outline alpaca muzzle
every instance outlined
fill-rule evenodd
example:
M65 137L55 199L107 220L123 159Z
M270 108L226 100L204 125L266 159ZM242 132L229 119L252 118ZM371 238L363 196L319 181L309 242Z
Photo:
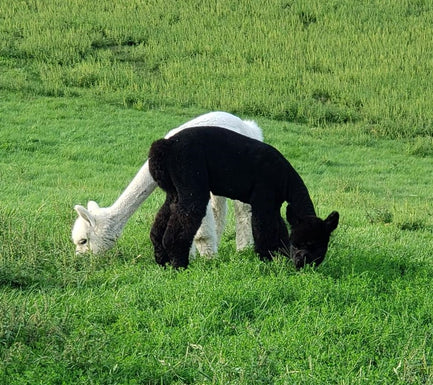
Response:
M308 251L300 249L296 249L292 247L291 250L291 257L294 263L297 270L298 270L304 267L308 262L311 258L311 257L308 252Z
M299 249L291 245L290 252L291 258L297 270L298 270L304 267L308 264L314 264L316 267L320 265L324 259L326 253L326 249L324 250L318 250L315 252L305 249Z

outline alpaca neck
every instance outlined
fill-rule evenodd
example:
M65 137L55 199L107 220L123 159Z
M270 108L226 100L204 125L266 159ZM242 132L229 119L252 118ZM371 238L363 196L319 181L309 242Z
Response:
M299 175L291 166L288 174L290 175L286 195L286 200L293 208L297 215L301 217L308 216L316 216L315 209L307 188L301 177Z
M129 219L143 202L155 189L158 186L151 176L149 171L148 160L145 163L124 191L109 209L109 215L115 231L119 235L125 225Z

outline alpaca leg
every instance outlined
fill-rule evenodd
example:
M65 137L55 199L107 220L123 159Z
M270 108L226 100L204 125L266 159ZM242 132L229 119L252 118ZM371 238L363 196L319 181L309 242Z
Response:
M152 242L154 249L154 253L156 262L161 265L165 265L169 260L168 255L163 245L163 237L166 230L171 213L170 206L174 198L167 194L166 199L164 203L158 212L153 223L150 234L150 238Z
M259 209L254 207L254 204L252 207L252 229L255 245L255 250L259 255L260 259L265 260L271 260L274 252L283 251L283 245L284 243L288 244L288 231L280 215L278 210L270 208L265 209L261 208Z
M238 201L234 201L234 209L236 224L236 246L238 251L242 250L246 248L254 243L252 231L251 216L251 205Z
M278 239L279 247L277 251L282 254L288 257L290 257L290 243L288 230L286 224L281 216L279 216L278 231Z
M216 228L214 216L210 203L208 203L206 210L206 214L203 219L199 229L195 235L193 244L191 248L192 251L198 250L199 254L202 256L210 257L217 253L217 246L218 248Z
M216 230L216 241L218 246L221 240L224 230L226 224L227 208L227 201L225 197L217 196L211 194L211 202L213 214L215 220Z
M189 252L189 257L191 261L195 259L197 254L197 248L195 243L195 239L194 239Z
M196 200L193 204L185 205L181 203L172 206L172 210L162 242L170 263L173 267L177 268L182 267L186 268L189 262L188 257L194 236L199 228L203 218L206 213L206 207L209 197L208 197L203 200Z

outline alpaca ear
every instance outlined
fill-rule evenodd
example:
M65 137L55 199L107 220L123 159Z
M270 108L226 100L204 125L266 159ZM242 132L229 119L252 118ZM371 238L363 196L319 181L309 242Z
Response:
M325 220L325 223L327 228L329 232L330 233L337 228L339 221L339 214L337 211L333 211Z
M95 218L90 212L89 210L88 210L84 207L80 205L76 205L74 208L75 210L81 218L82 218L87 222L88 222L91 227L94 227L96 223Z
M301 220L301 219L297 214L293 208L292 205L288 204L286 208L286 218L290 225L293 226L300 224Z
M90 211L95 211L100 208L98 204L94 201L89 201L87 205L87 209Z

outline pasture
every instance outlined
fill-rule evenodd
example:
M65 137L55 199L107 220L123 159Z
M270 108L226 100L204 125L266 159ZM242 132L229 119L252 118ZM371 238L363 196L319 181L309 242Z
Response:
M431 295L433 236L432 180L433 158L431 84L433 7L424 1L287 1L195 2L130 1L126 3L38 0L0 2L0 274L0 383L16 384L433 384L433 300ZM118 197L147 157L150 144L171 129L201 113L218 108L259 122L266 140L286 156L305 181L320 217L336 209L342 215L324 263L316 270L308 268L298 272L284 257L265 264L251 251L236 252L232 207L218 257L212 260L196 258L185 272L156 266L149 238L150 226L164 195L157 190L131 218L115 248L103 256L75 255L70 233L75 216L72 207L92 199L107 207Z

